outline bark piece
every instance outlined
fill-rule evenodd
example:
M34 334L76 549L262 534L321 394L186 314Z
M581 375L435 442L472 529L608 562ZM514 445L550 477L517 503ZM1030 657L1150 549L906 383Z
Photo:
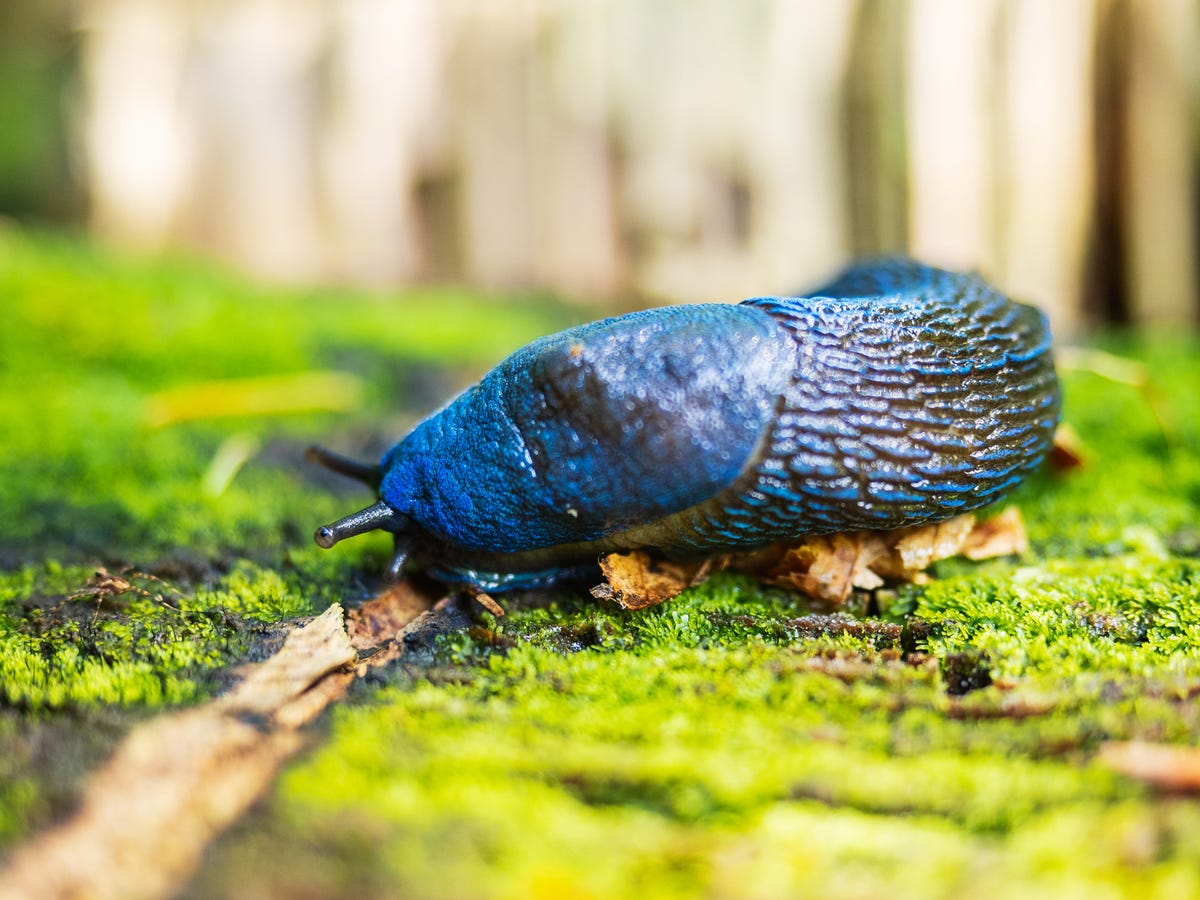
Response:
M17 848L0 876L0 900L34 897L131 898L154 898L172 895L195 870L208 843L237 819L268 789L280 767L305 744L300 728L345 694L356 675L394 660L403 652L405 634L427 613L430 599L401 584L377 597L351 616L353 640L344 627L342 606L337 605L289 634L280 652L254 668L233 691L203 706L159 717L135 729L85 787L79 809L71 819ZM381 647L385 649L352 668L360 650Z
M7 869L0 873L0 898L43 897L138 898L166 896L196 868L205 847L223 828L235 821L270 784L279 766L303 745L296 727L316 714L306 693L325 676L344 667L357 656L345 633L341 606L335 604L325 613L289 635L281 651L251 673L232 693L205 706L161 717L134 730L106 765L90 779L75 817L16 851Z
M350 611L347 615L347 632L354 647L359 650L373 649L395 638L399 631L420 615L430 609L439 598L428 591L423 591L407 579L389 587L356 609Z

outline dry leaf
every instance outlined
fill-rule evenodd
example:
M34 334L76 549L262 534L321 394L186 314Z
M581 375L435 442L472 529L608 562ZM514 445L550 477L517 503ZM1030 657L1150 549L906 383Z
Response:
M1101 743L1098 757L1099 761L1121 774L1146 783L1160 790L1175 793L1200 793L1200 748L1177 746L1138 741L1124 742L1109 742Z
M928 568L932 563L958 554L975 526L975 517L969 514L934 524L901 530L899 537L894 546L894 554L889 560L890 566L884 574L903 580L914 580L914 576Z
M1068 471L1072 469L1086 467L1086 462L1083 444L1077 433L1069 424L1063 423L1056 429L1048 462L1055 471Z
M1008 507L999 515L991 519L978 523L968 536L962 548L962 554L968 558L975 561L1003 556L1018 555L1025 553L1028 549L1028 539L1021 514L1017 507Z
M869 590L880 586L884 583L871 567L888 552L888 546L877 532L854 532L811 537L795 545L786 546L782 555L774 564L764 570L753 557L748 560L748 567L740 560L735 560L733 567L756 574L767 584L801 591L814 599L838 606L849 598L854 588Z
M717 559L708 559L695 563L677 563L655 560L646 551L634 551L627 554L612 553L603 557L599 562L607 583L591 588L592 595L598 599L613 600L628 609L637 610L672 599L687 588L705 580L713 569Z
M886 580L917 581L926 567L935 561L958 553L974 525L974 517L967 515L933 525L889 531L861 531L811 537L792 545L782 545L767 551L734 558L730 567L753 574L770 585L799 590L815 600L836 607L846 603L854 589L871 590L882 586Z
M599 599L613 599L632 610L667 601L714 572L726 567L751 574L768 584L802 592L814 600L836 608L844 604L855 590L875 590L887 581L920 582L926 579L925 569L938 560L961 554L975 560L1024 552L1028 544L1020 513L1015 507L992 519L979 524L970 514L934 524L887 531L848 532L808 537L794 544L778 544L739 556L718 556L694 564L657 561L644 551L608 555L600 561L607 583L592 588L592 594Z

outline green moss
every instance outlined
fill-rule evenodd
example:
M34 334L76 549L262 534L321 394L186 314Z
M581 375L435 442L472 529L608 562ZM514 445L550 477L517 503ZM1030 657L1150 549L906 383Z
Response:
M29 831L77 808L79 784L109 755L113 746L140 716L132 709L100 706L78 707L69 711L16 709L0 705L0 858L6 845Z
M1140 391L1085 373L1065 372L1067 419L1082 436L1089 463L1083 470L1040 476L1018 494L1033 544L1025 559L943 563L933 584L902 589L870 628L812 616L796 597L723 575L661 607L631 614L575 594L544 605L511 601L508 616L442 640L440 664L423 677L395 675L390 686L334 713L330 742L284 778L269 812L225 843L217 857L242 885L326 884L333 889L436 897L562 895L878 896L1176 896L1200 890L1194 864L1200 808L1193 800L1164 800L1092 762L1101 741L1135 739L1200 744L1200 717L1193 699L1200 683L1200 573L1194 529L1200 518L1200 359L1195 341L1175 338L1121 349L1146 360L1166 428ZM200 894L230 884L211 872L197 884ZM304 847L326 850L317 863Z
M38 796L37 784L22 771L16 771L16 764L26 762L8 754L4 768L14 771L0 771L0 845L18 835L31 817L31 813ZM7 735L0 734L0 741L7 743L12 739Z
M329 718L327 740L285 775L269 804L221 844L192 890L199 895L629 896L818 894L841 896L1186 896L1196 893L1200 804L1161 798L1093 762L1101 741L1136 738L1200 745L1200 392L1200 342L1179 337L1108 340L1106 348L1145 362L1150 391L1065 371L1066 416L1086 445L1086 469L1036 477L1017 494L1033 543L1024 559L941 563L934 583L852 603L848 615L823 617L794 595L725 574L663 606L632 614L572 590L553 597L503 598L509 614L440 641L433 667L380 672ZM300 460L309 441L377 450L512 346L581 317L539 302L515 308L456 292L428 291L392 298L260 289L182 262L127 262L69 241L9 233L0 238L0 420L5 436L5 477L0 480L0 846L69 809L77 782L139 716L212 695L234 661L265 655L279 640L273 623L367 596L388 550L386 537L366 538L325 554L310 543L312 526L363 504L366 493L319 474ZM349 371L366 386L360 407L339 412L203 421L152 429L145 412L155 392L213 379L313 372ZM222 443L249 433L259 448L220 496L206 494L203 477ZM104 596L83 590L99 564L142 590Z
M127 579L135 588L119 595L65 593L68 585L86 585L90 573L83 569L61 569L46 575L29 568L0 575L0 702L34 710L91 704L148 705L177 704L203 697L211 687L201 677L247 652L262 624L316 611L314 605L278 573L243 563L214 587L190 593L177 591L157 578L130 573Z
M331 742L282 781L269 824L234 837L222 852L222 867L279 889L293 864L315 883L387 885L387 893L428 897L514 897L547 892L620 896L634 886L650 895L780 896L809 890L837 896L872 895L885 887L901 896L958 896L969 883L995 897L1051 887L1060 877L1076 891L1098 883L1122 897L1195 884L1191 859L1177 844L1200 815L1194 805L1158 806L1133 785L1061 748L1079 722L1099 713L1098 705L1048 710L1028 719L973 717L943 691L937 670L884 658L854 678L833 677L813 662L851 655L820 640L784 646L757 642L701 647L647 628L647 642L610 649L603 643L570 656L526 644L450 678L397 683L358 707L336 710ZM321 864L296 859L322 847ZM199 893L222 883L210 872ZM251 852L256 865L229 862Z
M1143 362L1149 379L1149 389L1139 390L1084 371L1063 371L1065 418L1083 439L1088 466L1065 477L1043 477L1029 484L1018 495L1038 555L1053 557L1108 555L1138 550L1199 552L1200 544L1200 393L1195 388L1200 370L1196 337L1157 335L1111 342L1111 349Z
M75 241L10 231L0 233L0 428L4 436L3 476L0 480L0 715L0 812L0 842L68 806L60 788L76 783L78 770L101 756L126 725L101 730L98 745L88 730L95 709L118 708L125 724L152 708L198 701L223 684L230 662L263 655L279 643L272 623L318 612L334 600L363 595L358 573L383 552L383 540L360 541L338 554L321 554L308 537L317 523L343 514L366 495L318 473L301 458L311 441L380 449L418 413L434 405L490 360L551 327L551 305L536 302L517 312L459 292L431 291L398 299L259 289L188 263L124 261ZM148 424L149 401L159 391L214 379L301 374L317 370L342 370L359 377L366 388L360 408L331 413L197 421L157 429ZM206 492L203 476L224 440L252 433L260 449L218 497ZM98 565L127 579L136 589L107 595L88 589ZM46 755L40 734L76 751ZM63 760L40 769L37 758Z
M273 561L294 548L300 553L314 522L344 510L345 500L311 488L316 475L302 460L303 447L317 439L343 445L342 434L381 450L419 413L435 406L488 362L553 326L550 305L538 302L517 310L445 290L389 299L288 293L248 287L198 267L175 263L153 265L119 262L77 244L10 233L0 236L0 422L5 426L7 476L0 484L0 543L8 565L45 558L84 560L115 552L134 559L177 553L180 547L205 557L233 552ZM146 425L147 402L158 391L218 378L297 374L346 368L367 386L362 408L334 415L295 415L197 422L157 429ZM251 432L264 448L219 498L206 495L201 480L221 441L240 432Z
M208 691L196 677L247 651L254 625L304 615L346 595L347 583L382 542L360 541L335 556L322 555L307 537L315 525L353 507L360 499L301 460L306 444L349 434L383 446L419 408L442 399L414 396L414 375L436 357L435 390L448 392L467 372L545 329L550 306L536 303L516 313L457 292L433 292L392 300L256 289L187 263L129 263L69 241L11 231L0 234L0 423L5 435L5 477L0 480L0 569L0 661L0 699L33 708L95 703L154 704L191 701ZM147 424L147 404L157 391L218 378L302 373L344 365L370 386L361 408L336 414L287 415L193 422L157 429ZM205 491L203 476L221 442L250 429L261 448L219 497ZM173 574L165 587L144 576L130 577L137 589L118 597L70 596L84 589L94 567Z
M978 650L994 662L994 675L1071 682L1091 673L1182 680L1200 677L1200 561L1130 555L1101 560L1053 562L990 576L963 576L940 581L923 590L914 604L917 616L940 623L937 635L928 644L938 654Z

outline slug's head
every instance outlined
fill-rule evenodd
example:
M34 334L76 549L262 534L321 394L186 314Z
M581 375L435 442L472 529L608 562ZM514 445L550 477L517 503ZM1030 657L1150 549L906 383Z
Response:
M317 545L327 550L344 539L375 530L389 531L394 535L395 551L387 572L388 580L399 580L413 550L412 521L382 500L357 512L317 529L313 537ZM381 466L358 462L315 445L308 450L307 458L332 470L361 481L378 490L382 477Z

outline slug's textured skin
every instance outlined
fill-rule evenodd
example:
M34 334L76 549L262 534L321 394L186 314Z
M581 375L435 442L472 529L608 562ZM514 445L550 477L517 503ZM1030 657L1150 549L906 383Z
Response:
M650 548L677 557L756 547L809 534L900 527L945 519L999 500L1037 467L1050 447L1060 407L1046 321L1039 311L1006 298L977 277L893 259L854 267L809 297L763 297L736 304L667 307L596 322L541 339L518 351L392 448L368 480L378 483L381 503L317 533L323 547L373 526L397 533L397 571L411 554L444 580L495 590L548 582L617 549Z

